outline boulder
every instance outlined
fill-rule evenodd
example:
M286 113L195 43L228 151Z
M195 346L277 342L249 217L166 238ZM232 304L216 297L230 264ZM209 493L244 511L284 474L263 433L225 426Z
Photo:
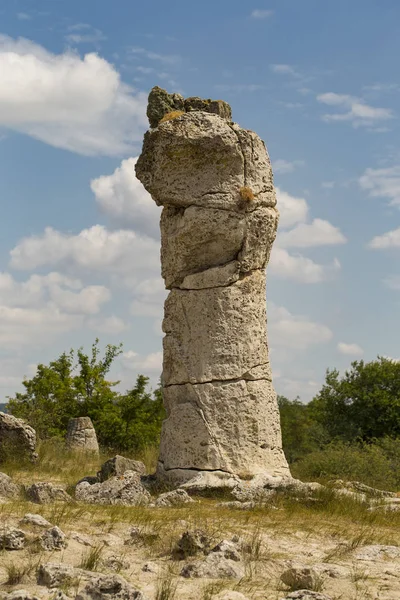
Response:
M43 549L47 551L60 551L65 548L66 548L67 544L66 537L59 527L54 526L43 533L40 539L40 544Z
M144 595L138 590L128 583L125 579L118 575L101 575L101 574L87 583L83 590L76 595L76 600L145 600Z
M0 461L9 455L27 458L32 461L36 461L38 457L36 450L36 433L34 429L27 424L23 420L6 413L0 412Z
M12 527L5 526L5 527L0 528L0 549L7 550L22 550L25 545L25 534L22 530Z
M102 483L96 483L91 485L87 482L83 482L76 486L75 493L75 498L79 501L90 504L113 505L136 506L144 505L148 504L151 498L149 493L142 484L140 474L135 471L126 471L123 475L116 477L112 477Z
M39 504L50 504L56 502L72 502L73 500L70 495L66 492L62 486L56 485L49 482L39 482L33 484L26 489L27 498L32 502Z
M11 499L15 499L19 497L20 493L20 487L13 482L9 476L5 474L0 472L0 498Z
M20 523L26 525L30 525L42 528L48 528L52 527L51 523L44 518L44 517L39 514L34 514L28 513L24 515L25 516L21 519Z
M123 475L127 471L133 471L145 476L146 468L143 462L131 459L118 455L114 456L116 457L111 458L104 463L97 474L98 481L102 483L112 477L118 477Z
M322 584L322 580L320 574L316 570L311 567L303 566L293 566L282 573L280 578L283 583L293 590L311 589L315 590L321 588Z
M63 563L50 563L42 564L38 567L37 576L37 584L52 588L66 586L70 585L80 574L80 570L75 568L71 565Z
M244 565L241 563L233 560L227 559L220 553L211 553L202 561L197 561L194 563L190 563L184 566L180 574L186 578L198 578L221 579L240 579L244 577L245 573Z
M154 504L155 507L169 507L183 505L181 504L193 503L194 501L188 494L185 490L181 489L177 489L172 491L161 494L156 500Z
M196 555L200 553L203 554L208 554L212 543L210 537L204 532L200 530L196 530L194 531L187 531L183 533L173 549L172 554L175 559L182 560Z
M87 452L99 455L99 448L95 429L91 420L89 417L79 417L77 418L73 418L69 420L66 438L66 446L70 451Z

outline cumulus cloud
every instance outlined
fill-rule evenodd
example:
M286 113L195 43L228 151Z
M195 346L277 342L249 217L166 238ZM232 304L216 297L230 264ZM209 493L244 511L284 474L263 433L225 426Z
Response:
M273 72L278 74L291 75L295 77L299 75L292 65L285 64L274 64L270 65L270 67Z
M126 330L128 327L120 317L113 315L109 317L100 317L89 319L88 324L89 328L95 331L103 334L112 335L119 334Z
M159 231L160 209L135 175L135 165L138 157L123 160L120 166L110 175L103 175L91 181L91 187L100 209L122 227L131 227L137 231L143 232L158 240L160 235Z
M387 232L379 236L375 236L369 243L369 247L373 249L379 249L396 248L400 247L400 228Z
M337 348L340 353L344 355L353 356L361 356L364 352L364 351L358 344L354 343L348 343L340 342L337 344Z
M293 172L296 168L304 166L305 162L301 160L288 161L283 159L278 159L273 162L273 172L281 174L285 174Z
M159 243L155 240L128 230L109 231L103 226L95 225L90 228L82 230L79 234L64 234L48 226L42 235L24 238L10 253L11 257L11 267L22 270L31 270L45 266L61 266L75 270L105 272L121 274L159 270Z
M122 356L122 361L125 368L131 370L135 371L152 372L161 373L162 367L162 352L155 352L144 356L139 354L132 350L124 352Z
M163 312L163 306L167 293L162 279L160 278L146 279L136 284L134 288L134 295L135 297L131 304L130 309L131 314L135 316L146 317L153 317L159 320L162 316Z
M68 50L62 54L53 54L41 46L25 39L15 40L6 36L0 36L0 126L29 135L53 146L88 155L112 155L131 152L136 142L140 142L145 124L146 95L138 93L122 82L119 74L111 64L93 52L82 57Z
M323 120L330 122L337 122L350 121L354 128L362 126L371 127L378 123L394 118L393 110L386 108L373 107L367 104L361 99L353 96L328 92L317 96L317 101L324 104L340 109L345 112L328 113L323 115Z
M333 335L332 331L326 326L320 323L312 321L307 317L299 315L294 315L285 308L270 302L267 307L269 340L273 346L296 350L304 350L311 346L326 343L332 339Z
M374 197L381 197L389 199L391 205L400 205L400 165L396 165L391 167L375 169L371 168L367 168L363 174L359 179L359 183L361 188L369 192L370 195Z
M267 272L276 277L284 279L289 279L299 283L318 283L330 279L341 267L339 261L335 258L332 264L328 265L319 264L310 259L299 254L295 255L289 254L287 250L276 245L273 247Z
M304 222L307 218L309 208L306 200L303 198L296 197L289 194L278 187L276 187L277 200L277 204L280 214L279 228L287 228L292 226L299 222Z
M290 231L282 232L279 237L279 246L283 248L294 247L302 248L327 245L334 245L346 243L346 239L339 229L327 221L322 219L315 219L309 224L303 223L299 224Z

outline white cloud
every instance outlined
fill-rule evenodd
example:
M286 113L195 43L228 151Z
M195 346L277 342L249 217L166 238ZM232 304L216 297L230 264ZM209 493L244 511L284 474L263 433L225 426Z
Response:
M263 9L254 9L251 13L250 17L257 19L264 19L268 18L273 15L274 11L273 10Z
M369 127L373 126L377 123L390 119L394 117L392 109L374 107L367 104L361 99L353 96L328 92L317 96L317 100L321 103L342 109L346 112L341 112L331 113L323 115L323 120L328 122L341 121L350 121L354 127L365 126Z
M32 17L27 13L23 12L18 12L17 15L16 14L18 20L31 20Z
M79 234L64 234L47 226L43 235L24 238L10 253L12 267L23 270L31 270L39 267L60 265L73 270L86 270L130 275L134 272L159 271L159 243L155 240L128 230L109 231L103 226L95 225L91 228L82 230Z
M143 232L158 240L160 235L159 231L160 209L135 175L135 165L138 157L123 160L120 167L116 168L112 175L105 175L91 181L91 188L102 211L111 217L120 225L126 227L132 227L137 231Z
M379 197L388 198L391 205L400 205L400 165L396 165L391 167L375 169L371 168L367 168L364 173L359 179L359 183L362 189L367 190L372 197Z
M161 373L162 367L162 352L156 352L143 356L131 350L130 351L124 352L122 356L122 362L125 368L133 371L152 372Z
M331 265L324 265L316 263L312 260L299 254L295 255L291 255L286 250L275 245L272 250L268 268L268 272L272 275L279 278L292 280L301 283L318 283L330 279L340 268L340 264L336 258Z
M120 333L124 331L128 328L122 319L114 315L108 317L103 317L93 318L88 321L89 328L97 332L111 335Z
M307 402L313 398L318 393L321 388L321 383L311 379L305 379L285 377L280 377L277 383L276 387L279 394L292 399L299 397L303 402Z
M375 236L369 243L369 247L373 249L379 249L396 248L400 247L400 228L387 232L379 236Z
M107 38L101 30L92 27L91 25L83 23L78 23L67 28L69 32L65 37L68 42L72 44L89 43L97 43L106 40Z
M279 228L287 228L292 226L299 222L305 221L307 217L309 208L305 199L293 196L285 192L278 187L276 187L277 201L277 206L280 213Z
M354 343L348 343L340 342L337 344L337 348L340 353L344 355L353 356L361 356L364 352L364 351L358 344Z
M128 50L135 55L137 54L142 55L150 60L152 60L166 64L171 65L175 65L181 62L182 58L180 55L175 55L161 54L153 52L141 47L132 47Z
M302 160L287 161L283 159L278 159L273 162L273 171L276 173L284 174L292 172L297 168L305 165L305 162Z
M22 39L15 40L6 36L0 36L0 126L29 135L53 146L88 155L112 155L130 152L136 143L140 141L146 124L145 118L146 94L135 93L133 89L121 82L120 75L110 63L93 53L86 54L83 58L70 51L57 55L28 40Z
M131 304L130 309L131 314L135 316L149 317L153 317L159 321L163 313L163 304L168 292L165 290L164 281L160 278L148 279L144 280L135 285L134 292L135 298Z
M299 75L296 71L293 66L286 64L273 64L269 66L274 73L291 75L296 77Z
M294 247L302 248L329 245L334 245L346 243L346 239L339 229L327 221L322 219L314 219L311 224L301 223L296 226L292 230L280 233L279 238L279 246L283 248Z
M332 339L333 335L332 331L325 325L312 321L304 316L291 314L286 308L278 306L271 302L267 303L268 325L268 333L271 341L271 345L294 350L305 350L310 346L327 343Z

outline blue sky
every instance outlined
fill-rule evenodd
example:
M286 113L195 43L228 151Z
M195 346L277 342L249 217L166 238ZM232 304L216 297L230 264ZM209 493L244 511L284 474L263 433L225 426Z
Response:
M112 372L124 389L133 385L137 373L145 373L156 383L161 371L161 324L164 293L159 273L158 209L134 177L134 165L146 126L145 110L148 92L154 84L183 94L225 99L232 104L234 121L257 132L266 142L274 169L282 222L270 262L267 288L269 337L275 385L278 392L307 401L319 390L327 367L345 369L355 359L371 360L379 354L399 359L400 239L399 55L400 4L394 0L338 0L335 4L318 0L285 0L251 3L235 0L205 0L201 3L86 0L5 0L0 7L0 195L2 206L0 246L0 385L2 397L18 390L23 376L32 376L38 362L47 362L69 347L89 346L97 335L102 344L124 342L124 352Z

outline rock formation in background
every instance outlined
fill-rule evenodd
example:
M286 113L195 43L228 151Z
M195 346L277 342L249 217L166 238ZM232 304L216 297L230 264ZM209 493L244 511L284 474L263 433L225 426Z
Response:
M99 453L99 448L96 433L92 422L89 417L80 417L76 418L72 418L69 420L66 438L66 445L69 450L77 451L90 452L97 454Z
M36 450L36 431L22 420L6 413L0 412L0 463L9 457L18 458L26 458L32 461L36 461L38 457Z
M265 270L276 234L278 218L271 166L264 143L254 132L243 129L231 121L231 109L226 102L183 97L154 87L149 96L148 115L151 128L145 135L142 153L136 164L136 175L158 205L163 205L161 220L161 253L162 273L169 295L165 303L162 384L167 417L163 424L158 471L159 478L175 485L188 480L201 472L231 473L246 479L258 474L290 475L282 449L279 413L271 378L266 329Z

